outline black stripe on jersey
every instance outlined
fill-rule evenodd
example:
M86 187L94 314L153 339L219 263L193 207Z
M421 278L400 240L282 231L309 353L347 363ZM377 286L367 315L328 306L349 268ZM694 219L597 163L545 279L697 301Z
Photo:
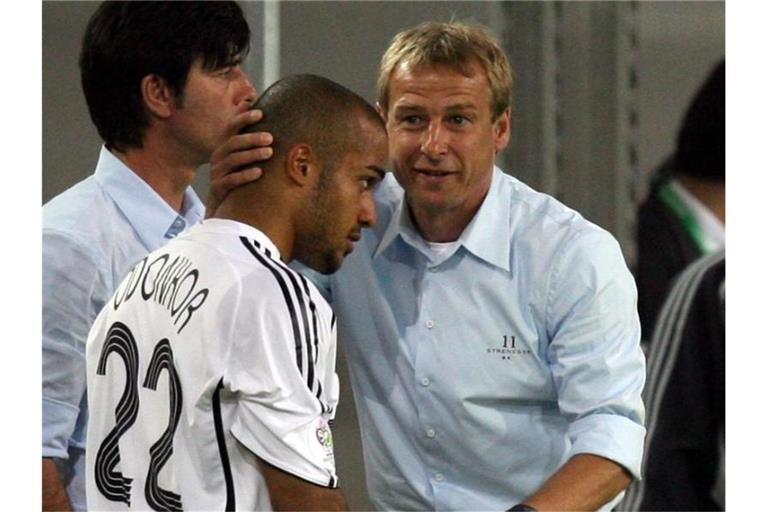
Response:
M328 488L334 488L338 487L338 478L333 476L330 479L329 483Z
M292 328L294 336L294 341L296 356L296 362L300 372L302 372L302 347L298 324L295 309L288 290L284 280L280 275L267 261L251 243L246 237L240 237L241 242L258 261L272 273L279 285L290 314Z
M274 260L267 260L275 267L283 271L291 283L295 295L299 304L299 310L301 313L304 338L306 346L307 362L307 374L306 372L307 385L310 390L314 389L314 361L312 346L313 346L307 313L307 308L302 291L296 278L297 274L291 270L284 266L276 264ZM254 245L260 250L264 250L261 246L258 241L253 241ZM308 300L309 298L309 289L304 282ZM310 307L314 307L314 303L310 301ZM304 279L302 275L298 277Z
M301 355L303 351L296 313L284 278L277 270L281 270L291 283L294 293L298 301L302 319L303 330L306 347L307 359L306 384L310 391L315 390L315 383L318 388L315 395L320 403L322 411L326 412L326 407L320 398L322 390L319 380L315 379L313 352L312 348L313 342L307 315L307 306L304 299L304 295L296 278L304 278L279 262L266 258L258 251L263 249L258 242L249 240L241 236L241 241L256 258L273 274L280 286L290 312L297 355L297 364L300 373L304 374ZM310 308L317 308L310 299ZM309 291L307 285L305 290Z
M319 349L318 344L319 340L318 329L317 308L316 305L312 299L306 278L303 275L299 275L305 293L308 298L310 310L312 314L313 332L313 343L314 345L313 359L316 363L317 361Z
M219 450L224 475L226 490L226 500L225 509L227 512L235 510L236 503L235 500L235 492L232 473L225 438L222 419L220 399L220 394L223 387L223 378L221 378L213 394L212 401L213 415L216 438Z
M319 352L319 338L318 327L317 308L315 302L312 300L306 277L299 275L305 292L308 298L313 322L313 340L314 346L313 359L316 364ZM322 412L328 412L328 409L320 398L322 395L322 385L319 378L316 382L317 388L315 395L321 402Z

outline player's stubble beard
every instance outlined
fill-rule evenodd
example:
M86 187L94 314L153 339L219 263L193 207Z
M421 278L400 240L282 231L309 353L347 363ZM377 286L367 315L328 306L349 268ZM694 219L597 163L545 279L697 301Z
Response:
M307 203L305 214L307 229L298 236L294 244L294 252L298 260L309 267L323 274L330 274L336 272L340 267L344 257L343 249L336 242L335 229L337 227L335 215L333 215L335 200L333 175L335 171L323 168L320 179L312 192L310 199Z

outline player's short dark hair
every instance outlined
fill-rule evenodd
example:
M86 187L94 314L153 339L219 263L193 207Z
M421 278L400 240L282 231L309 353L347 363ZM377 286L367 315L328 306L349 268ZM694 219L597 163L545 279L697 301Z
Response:
M80 56L81 82L91 117L100 135L107 145L122 150L131 147L142 147L143 137L150 119L144 107L140 85L145 76L155 74L163 78L177 97L182 97L190 67L197 58L201 58L203 69L214 70L228 66L235 58L244 56L249 50L250 30L239 5L234 2L180 1L105 1L98 8L87 25Z
M381 117L367 101L349 89L324 77L310 74L301 74L284 78L271 85L259 98L253 108L263 110L263 119L257 123L244 128L242 132L270 132L274 140L272 145L275 156L263 166L267 169L290 148L299 143L309 144L320 158L324 169L335 169L340 159L351 150L362 149L363 140L356 135L360 133L360 116L385 131L385 124Z
M725 59L717 64L696 94L686 113L678 136L675 157L675 169L676 173L699 178L725 182Z

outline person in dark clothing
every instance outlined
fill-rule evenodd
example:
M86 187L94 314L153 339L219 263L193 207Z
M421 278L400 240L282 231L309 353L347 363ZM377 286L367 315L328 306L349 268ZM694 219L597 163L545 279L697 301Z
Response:
M702 257L687 267L675 283L661 312L648 352L648 379L643 395L647 416L647 433L643 463L644 478L630 487L620 508L624 510L724 510L725 494L725 250Z
M675 153L663 163L657 171L647 199L639 208L637 233L638 251L638 262L635 274L638 288L638 306L644 342L649 342L660 308L664 301L672 281L686 266L699 257L724 247L725 203L725 61L721 60L697 93L687 111L679 133Z

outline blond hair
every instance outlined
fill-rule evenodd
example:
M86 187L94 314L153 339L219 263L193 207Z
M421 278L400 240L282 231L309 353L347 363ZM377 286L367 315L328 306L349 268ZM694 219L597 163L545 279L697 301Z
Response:
M392 73L396 67L404 63L413 66L427 66L442 65L450 67L469 77L472 61L478 61L485 70L491 89L491 109L494 120L510 107L513 82L511 67L496 37L485 27L464 22L436 22L432 21L420 24L397 34L382 57L377 85L378 101L382 111L387 112L389 105L389 81Z

